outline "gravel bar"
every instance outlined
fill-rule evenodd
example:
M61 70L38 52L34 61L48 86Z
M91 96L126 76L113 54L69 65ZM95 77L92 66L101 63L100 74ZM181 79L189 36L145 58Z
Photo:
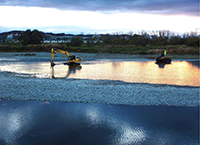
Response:
M98 80L76 79L66 79L38 78L31 76L27 75L22 76L18 76L14 73L6 72L0 72L0 99L13 100L25 100L23 101L32 100L46 101L65 102L90 103L118 104L140 106L154 105L171 106L199 106L199 87L185 86L168 85L158 84L136 83L129 83L120 81L104 80Z

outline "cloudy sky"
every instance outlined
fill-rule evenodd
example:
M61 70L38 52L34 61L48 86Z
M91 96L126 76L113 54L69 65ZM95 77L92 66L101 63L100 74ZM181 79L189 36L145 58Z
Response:
M82 33L86 34L103 33L111 33L116 32L127 33L131 31L137 33L142 30L146 31L169 30L176 33L181 33L199 30L200 26L199 11L199 0L0 0L0 32L15 30L37 29L44 32L65 33L79 34Z

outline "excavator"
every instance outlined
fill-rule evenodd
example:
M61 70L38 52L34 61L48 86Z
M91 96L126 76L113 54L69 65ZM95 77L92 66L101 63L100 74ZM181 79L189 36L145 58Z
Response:
M61 53L66 55L68 59L68 62L64 63L64 65L75 66L79 66L80 64L81 61L82 63L82 59L81 58L76 56L77 55L70 55L68 51L65 51L60 49L52 48L51 51L51 59L52 57L51 63L51 67L55 66L56 64L53 62L54 58L54 54L57 53Z
M157 65L158 64L162 63L166 64L170 64L171 62L171 58L166 57L166 51L163 51L163 53L158 55L158 56L155 57Z

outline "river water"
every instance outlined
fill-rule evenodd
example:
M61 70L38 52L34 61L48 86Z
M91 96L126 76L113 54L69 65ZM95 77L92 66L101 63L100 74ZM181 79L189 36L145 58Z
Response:
M129 61L117 60L102 60L99 62L94 62L94 64L84 64L79 67L59 66L55 66L54 71L54 76L57 77L82 78L80 79L99 79L118 80L127 82L146 83L161 84L184 85L195 86L199 86L199 69L197 61L175 61L171 64L163 65L158 65L153 61L145 60L135 60Z
M32 145L41 144L52 144L81 145L136 145L140 144L151 145L199 145L199 135L198 131L199 126L198 117L198 107L177 107L155 106L136 106L116 105L96 104L90 103L86 104L82 103L69 103L29 101L10 101L2 100L0 103L0 145L21 145L34 144Z
M47 78L69 78L101 80L118 80L127 82L140 83L165 84L177 85L200 86L199 77L199 60L172 60L171 64L161 65L155 64L155 60L141 59L87 59L83 60L82 65L77 67L71 67L67 65L62 64L66 62L66 58L62 56L55 57L55 64L58 64L52 68L50 68L50 59L49 54L46 53L46 55L43 54L44 58L39 55L27 57L23 56L17 56L13 54L7 54L8 57L0 57L0 71L4 71L13 72L17 73L18 75L27 74L38 77Z

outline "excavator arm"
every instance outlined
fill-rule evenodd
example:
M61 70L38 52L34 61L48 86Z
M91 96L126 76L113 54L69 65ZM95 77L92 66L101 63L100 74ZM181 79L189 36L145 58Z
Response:
M66 51L64 51L60 49L52 48L51 51L51 57L53 62L54 58L54 54L57 53L61 53L66 55L69 60L70 54Z

